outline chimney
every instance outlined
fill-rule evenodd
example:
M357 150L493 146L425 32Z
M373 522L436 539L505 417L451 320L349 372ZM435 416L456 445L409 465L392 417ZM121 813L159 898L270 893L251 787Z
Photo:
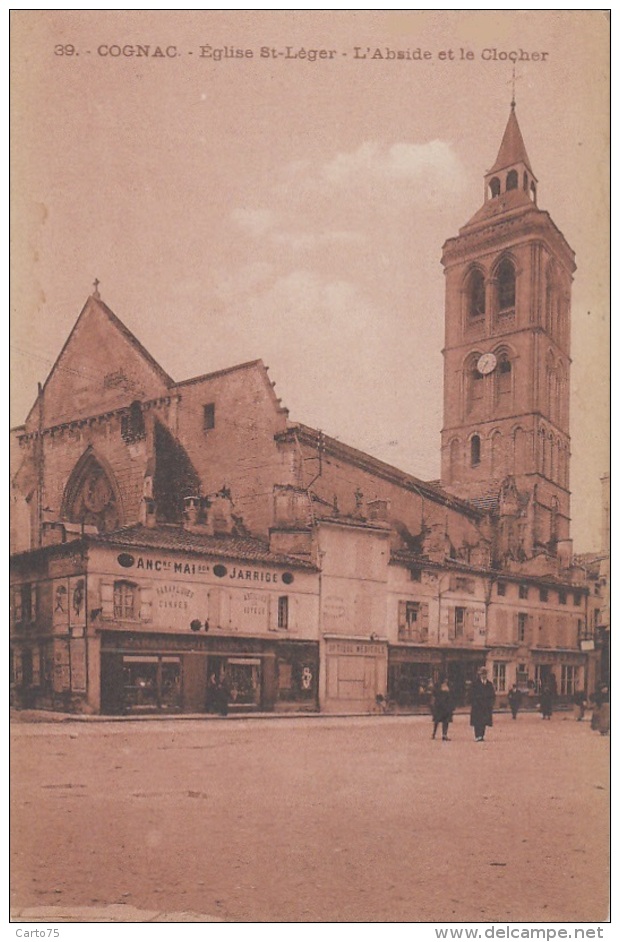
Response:
M233 533L232 500L227 496L219 494L212 501L208 513L208 523L214 535L229 535Z
M375 499L367 502L368 517L371 522L389 523L390 503L389 499Z
M310 500L307 490L303 488L298 488L291 485L274 485L273 492L274 524L275 528L304 528L309 526L311 522Z
M200 511L201 501L199 496L186 496L184 499L184 526L190 528L197 525Z
M151 498L143 498L142 505L142 521L144 526L148 528L152 528L156 526L156 502Z

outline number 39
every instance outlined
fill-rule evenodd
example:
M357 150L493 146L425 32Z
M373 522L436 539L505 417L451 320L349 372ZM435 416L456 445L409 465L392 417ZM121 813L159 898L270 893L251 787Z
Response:
M76 54L75 46L71 44L65 45L56 45L54 48L54 54L58 56L72 56Z

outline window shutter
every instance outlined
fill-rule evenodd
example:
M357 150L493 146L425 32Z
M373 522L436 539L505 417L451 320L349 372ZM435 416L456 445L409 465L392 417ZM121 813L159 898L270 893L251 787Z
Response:
M427 641L429 634L429 605L426 601L420 604L420 641Z
M470 642L474 642L474 619L475 613L472 609L467 609L465 613L465 625L464 627L466 639Z
M532 646L534 643L535 630L534 617L533 615L527 615L526 638L526 642L528 646Z
M454 606L448 606L448 640L454 640L456 632L455 631L455 610Z
M406 601L399 601L398 606L398 625L399 633L406 631Z
M208 619L211 628L221 628L221 589L215 588L208 591Z
M513 613L513 619L512 638L508 640L519 642L519 618L518 613Z
M139 593L139 598L140 606L139 613L140 621L147 622L152 620L152 605L153 591L152 586L143 586L139 588L136 586L136 593Z
M100 587L102 618L107 619L112 619L114 616L114 587L113 583L101 582Z

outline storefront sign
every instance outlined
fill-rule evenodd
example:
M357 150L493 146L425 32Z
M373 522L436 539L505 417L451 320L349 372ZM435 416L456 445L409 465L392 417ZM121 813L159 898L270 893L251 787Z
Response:
M260 570L243 568L237 565L227 566L222 563L211 564L187 560L173 560L147 555L135 555L127 552L123 552L117 555L116 562L124 569L134 569L138 571L180 575L205 575L211 573L219 578L224 578L240 582L245 582L275 584L281 581L286 585L290 585L294 580L294 575L290 572L279 573L272 570Z
M355 642L330 642L327 646L327 654L336 654L384 656L385 651L383 646L379 646L371 643Z
M165 583L156 587L157 604L160 609L174 609L187 610L189 601L193 598L195 593L189 588L181 584L171 583Z

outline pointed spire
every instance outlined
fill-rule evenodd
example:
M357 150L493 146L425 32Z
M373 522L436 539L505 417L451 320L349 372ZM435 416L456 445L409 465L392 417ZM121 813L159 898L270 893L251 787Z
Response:
M495 163L488 173L492 174L519 163L523 163L532 175L533 173L516 115L516 105L513 97L510 113L504 134Z

